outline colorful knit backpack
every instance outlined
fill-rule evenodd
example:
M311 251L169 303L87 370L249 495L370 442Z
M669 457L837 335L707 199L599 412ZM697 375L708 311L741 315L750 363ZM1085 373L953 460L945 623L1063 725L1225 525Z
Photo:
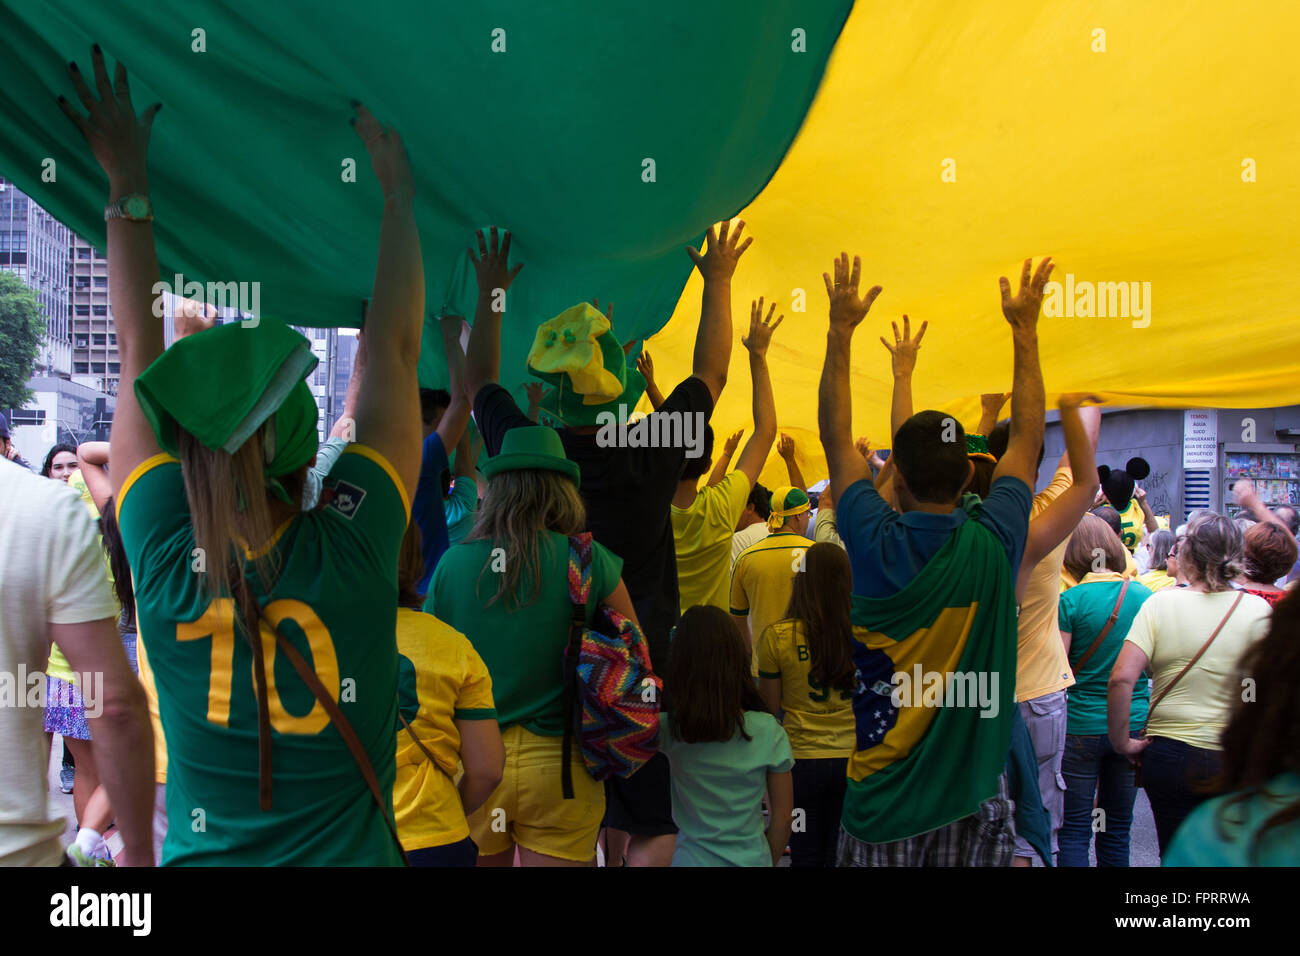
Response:
M596 780L631 776L657 752L662 681L653 674L645 640L636 624L606 604L598 604L592 625L587 625L587 603L591 587L592 535L584 533L570 537L569 588L573 611L570 635L563 660L566 719L562 761L563 797L574 798L570 764L571 743L576 735L588 773Z

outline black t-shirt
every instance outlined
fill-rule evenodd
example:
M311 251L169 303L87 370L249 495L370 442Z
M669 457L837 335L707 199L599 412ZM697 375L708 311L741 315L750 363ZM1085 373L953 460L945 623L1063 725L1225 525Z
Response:
M680 613L679 596L670 508L686 459L685 447L600 447L597 434L581 434L567 428L558 430L568 458L580 466L580 493L587 510L587 528L597 541L623 559L623 578L636 611L656 672L662 674L667 662L668 636ZM508 391L494 383L479 390L474 401L474 417L490 454L497 454L506 432L515 427L536 425L522 413ZM685 415L699 414L706 423L713 410L712 396L703 381L691 376L678 385L654 415L673 412Z

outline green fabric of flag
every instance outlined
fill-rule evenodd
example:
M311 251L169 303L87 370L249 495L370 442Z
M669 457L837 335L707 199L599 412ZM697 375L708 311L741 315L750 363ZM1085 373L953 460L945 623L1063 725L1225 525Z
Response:
M136 108L163 101L150 147L150 187L163 281L258 283L261 313L298 326L357 326L373 280L383 201L363 146L348 124L354 97L402 134L412 161L431 315L444 308L472 318L476 289L466 251L475 229L495 224L514 231L512 253L527 266L508 294L502 345L502 382L522 396L526 354L538 324L583 298L615 302L614 328L621 341L649 336L667 322L692 267L683 246L699 242L707 225L742 209L772 177L801 125L852 3L785 0L691 0L613 5L586 0L436 4L415 0L370 4L322 0L233 5L207 0L89 4L76 0L0 1L0 172L100 249L104 246L105 177L54 101L59 93L76 102L65 64L75 57L86 70L93 41L128 68ZM424 336L420 380L431 387L446 380L441 340L435 332Z

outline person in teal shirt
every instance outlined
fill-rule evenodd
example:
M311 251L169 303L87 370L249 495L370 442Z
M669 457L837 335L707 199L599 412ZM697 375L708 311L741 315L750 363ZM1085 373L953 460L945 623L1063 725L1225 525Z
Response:
M1098 866L1127 867L1129 862L1129 836L1136 793L1134 770L1126 756L1116 753L1110 745L1107 727L1107 686L1109 675L1137 613L1152 592L1134 579L1126 581L1122 573L1126 565L1124 545L1106 521L1087 513L1068 541L1063 568L1080 583L1059 595L1058 622L1076 683L1067 690L1067 731L1061 771L1066 785L1064 813L1058 840L1060 866L1089 866L1089 849L1095 831ZM1144 680L1135 685L1130 713L1130 733L1138 736L1146 722L1150 683ZM1113 613L1115 618L1100 644L1096 644ZM1103 554L1106 562L1101 570L1095 570Z
M697 605L687 610L674 631L665 690L674 703L670 714L661 714L660 748L670 762L673 819L679 830L672 866L774 866L783 853L792 828L793 788L791 773L794 763L786 732L764 705L751 676L749 643L726 612L712 606ZM771 824L765 836L761 809L765 791L770 802Z

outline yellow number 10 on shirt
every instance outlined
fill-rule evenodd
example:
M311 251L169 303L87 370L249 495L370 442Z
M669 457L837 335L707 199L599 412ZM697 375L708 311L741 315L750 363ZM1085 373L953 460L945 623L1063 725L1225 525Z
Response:
M177 623L176 634L178 642L212 638L209 691L208 722L227 728L229 721L235 637L233 623L234 602L227 597L211 603L197 621ZM339 678L336 654L330 633L311 608L300 601L283 599L270 602L264 610L267 619L277 627L285 618L294 620L306 635L315 672L326 689L336 701L339 695ZM273 728L283 734L316 734L329 725L329 716L318 700L305 716L294 716L284 708L275 681L276 638L263 621L259 629L266 666L269 717Z

